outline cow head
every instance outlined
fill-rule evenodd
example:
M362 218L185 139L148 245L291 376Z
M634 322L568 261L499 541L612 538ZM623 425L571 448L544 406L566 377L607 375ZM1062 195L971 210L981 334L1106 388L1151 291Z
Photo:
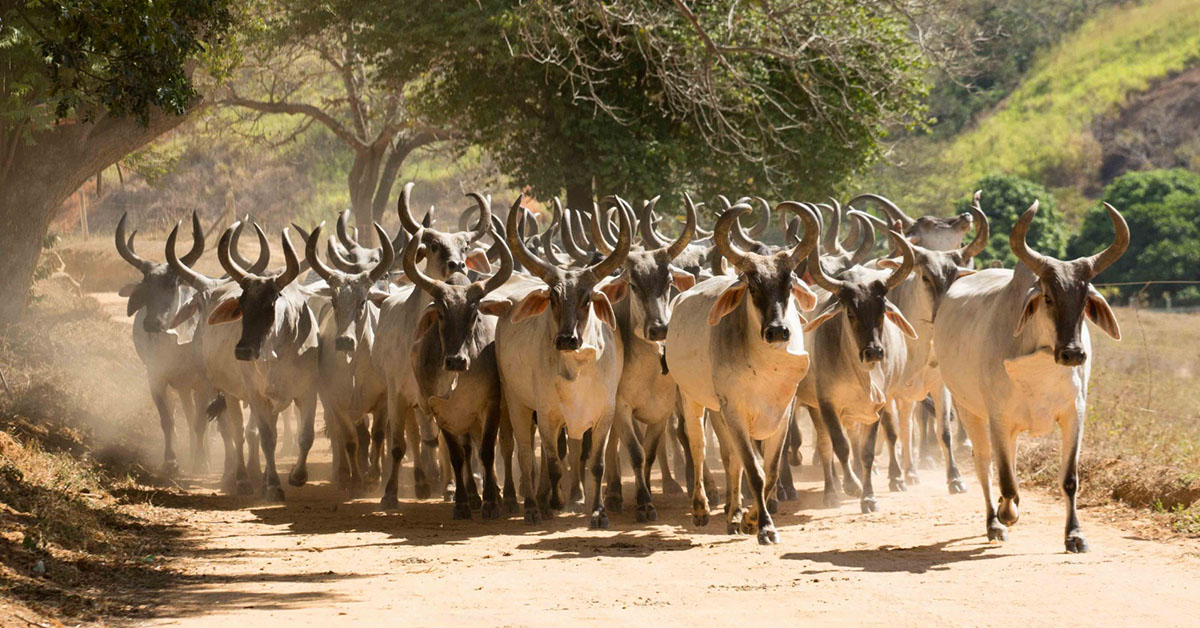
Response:
M533 274L547 284L546 288L533 290L511 309L510 320L515 323L540 314L549 307L557 325L555 345L559 351L574 352L584 349L587 325L593 312L601 323L615 329L616 325L612 304L625 296L624 285L608 281L611 275L620 268L630 250L632 229L628 215L618 210L620 229L614 250L599 263L579 269L562 269L539 258L531 252L518 234L516 222L523 197L518 197L509 213L507 228L507 240L515 259Z
M1052 329L1055 362L1064 366L1078 366L1086 362L1088 356L1081 340L1082 321L1085 317L1113 338L1119 340L1121 335L1115 316L1104 298L1091 284L1093 278L1120 258L1128 248L1130 240L1129 227L1120 213L1108 203L1104 204L1114 228L1115 236L1113 244L1097 254L1069 261L1062 261L1039 253L1031 249L1026 242L1026 234L1039 206L1036 200L1016 223L1010 235L1010 248L1020 261L1037 276L1037 281L1027 294L1014 335L1018 335L1036 320L1043 326Z
M404 229L413 236L420 230L422 239L419 243L418 257L423 257L427 260L425 268L429 276L443 280L455 273L466 274L467 268L484 273L491 272L486 250L475 246L476 242L488 234L491 228L491 213L490 198L485 198L475 193L469 194L478 204L481 215L475 230L463 232L444 232L418 224L413 218L409 208L409 200L414 183L410 182L405 185L398 201L397 212Z
M514 268L513 258L507 246L498 240L497 253L500 259L500 270L485 280L470 282L463 274L455 274L445 281L432 278L422 272L416 265L416 242L420 241L419 233L405 250L403 257L403 268L416 287L430 294L433 300L426 308L413 332L414 341L436 330L441 344L444 371L461 372L470 368L471 362L468 341L473 335L480 313L493 313L494 303L484 302L488 295L505 284L512 275Z
M712 246L709 240L698 241L696 236L702 233L698 221L691 227L692 235L688 243L672 260L673 266L692 275L693 282L701 280L702 276L711 276L708 272L708 254ZM656 197L645 203L638 223L643 245L647 249L660 249L670 246L672 241L659 234L654 226L658 220L653 211L660 197ZM696 212L704 203L693 203L689 195L686 200L689 211ZM710 232L706 237L712 237Z
M299 275L300 265L285 228L282 235L282 241L286 264L284 271L271 276L262 276L243 269L230 255L231 230L226 230L219 241L218 250L218 259L224 269L241 288L241 294L235 297L227 297L209 313L208 324L213 325L228 323L240 320L242 324L242 333L235 347L235 356L238 360L251 361L258 359L263 345L276 325L276 303L285 288Z
M334 349L340 352L354 352L365 325L369 302L380 303L390 295L389 291L376 289L375 284L386 276L394 260L394 252L386 232L377 224L373 224L381 246L372 256L377 260L367 270L351 273L326 267L319 257L317 246L323 225L317 226L306 241L306 257L314 272L326 281L326 287L318 293L330 298L333 308L335 328Z
M811 310L816 302L816 296L794 273L797 266L816 246L819 235L819 221L810 209L798 203L788 201L779 205L777 211L793 211L799 215L805 226L804 239L792 249L766 254L739 251L730 241L731 230L735 228L739 217L751 211L750 205L740 202L723 212L715 227L714 241L720 254L731 263L738 274L737 280L724 289L712 306L708 315L709 325L716 325L727 315L736 310L749 292L751 318L758 318L760 336L763 341L775 345L785 344L791 339L791 330L785 325L785 316L790 300L794 297L803 311Z
M850 205L859 200L871 200L877 202L888 218L889 222L899 221L903 228L903 232L911 242L930 250L951 250L959 247L963 237L971 228L974 220L971 212L961 214L948 218L929 216L913 219L887 198L873 194L861 194L850 201Z
M124 260L142 273L141 280L122 287L118 293L127 299L127 315L131 316L140 310L145 310L141 328L148 333L160 333L170 328L170 322L176 312L180 295L181 277L167 264L153 262L138 255L135 251L134 241L137 231L125 237L127 214L122 214L115 233L115 243L118 252ZM203 232L197 215L194 211L192 216L193 236L193 247L180 261L189 266L197 261L203 252L205 244Z
M860 364L867 368L885 359L885 347L882 336L885 320L895 323L903 334L916 339L916 333L902 313L887 298L888 292L903 282L915 266L914 252L908 241L896 231L891 230L889 237L902 254L902 262L886 276L881 277L878 271L870 271L856 267L848 271L839 280L827 275L821 265L816 250L809 255L808 268L815 283L830 293L831 297L822 311L805 325L804 332L810 332L836 317L843 315L843 324L856 344Z
M195 291L188 301L181 306L172 320L167 323L168 330L177 327L185 322L196 312L205 308L215 289L231 280L227 279L214 279L197 272L183 262L177 255L176 244L180 225L177 223L167 239L165 253L168 265L180 280L192 287ZM268 265L270 258L269 244L265 234L257 224L254 225L259 241L260 251L257 261L251 264L236 253L238 242L245 223L238 221L231 227L233 232L230 247L230 255L239 266L248 265L251 273L262 273Z

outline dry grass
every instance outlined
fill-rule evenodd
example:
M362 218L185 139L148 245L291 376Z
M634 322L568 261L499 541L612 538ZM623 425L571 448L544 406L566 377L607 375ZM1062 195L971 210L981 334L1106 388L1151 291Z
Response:
M1124 338L1119 343L1092 329L1095 356L1089 398L1089 409L1081 465L1081 493L1084 504L1113 500L1167 514L1177 532L1194 535L1200 534L1200 350L1200 315L1117 308ZM1058 485L1060 437L1056 434L1031 442L1020 455L1023 477L1045 487Z

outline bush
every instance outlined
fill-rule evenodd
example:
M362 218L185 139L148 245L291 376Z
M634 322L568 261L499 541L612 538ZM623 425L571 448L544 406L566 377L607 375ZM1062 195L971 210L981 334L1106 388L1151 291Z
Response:
M981 208L989 220L991 236L987 249L977 258L985 267L993 260L1000 260L1005 267L1013 267L1017 261L1008 244L1009 235L1016 221L1035 200L1039 200L1039 211L1027 235L1027 240L1032 248L1046 255L1062 257L1066 242L1065 227L1054 197L1047 189L1036 183L1012 175L992 174L981 178L973 189L982 191ZM965 212L971 203L969 196L956 203L957 212Z

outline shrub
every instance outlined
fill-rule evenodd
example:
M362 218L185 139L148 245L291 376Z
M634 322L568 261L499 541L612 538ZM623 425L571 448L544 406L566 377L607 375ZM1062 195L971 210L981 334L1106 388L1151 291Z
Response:
M1009 235L1016 221L1035 200L1039 200L1039 210L1027 237L1030 246L1043 254L1062 257L1066 242L1065 227L1054 197L1047 189L1036 183L1012 175L990 174L979 180L974 189L981 190L981 208L989 219L991 235L987 249L978 258L984 266L994 260L999 260L1007 267L1012 267L1017 262L1008 245ZM958 212L965 212L970 204L970 196L959 201L956 206Z

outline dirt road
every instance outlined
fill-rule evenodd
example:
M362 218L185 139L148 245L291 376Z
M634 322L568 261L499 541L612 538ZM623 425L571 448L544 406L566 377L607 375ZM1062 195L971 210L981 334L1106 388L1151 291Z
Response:
M405 500L400 514L378 513L374 499L343 503L326 482L288 491L287 505L264 505L197 493L174 504L190 548L170 566L183 572L182 584L161 594L146 626L310 626L359 625L438 626L522 626L737 623L753 618L881 625L1041 625L1056 623L1123 625L1194 625L1200 609L1200 546L1190 541L1160 542L1138 537L1135 521L1112 522L1112 511L1092 508L1081 513L1093 551L1085 556L1062 553L1062 502L1028 490L1022 498L1022 519L1004 546L985 542L978 487L972 484L967 495L950 496L929 471L927 483L902 494L881 494L881 513L860 515L856 499L835 510L820 509L819 481L806 472L801 501L782 504L780 546L760 547L752 538L726 536L720 519L701 531L691 526L684 498L658 499L660 520L656 525L637 525L631 512L614 516L611 531L588 531L582 515L562 515L544 527L528 527L517 517L499 521L452 522L449 503ZM313 477L322 477L328 467L318 464Z

